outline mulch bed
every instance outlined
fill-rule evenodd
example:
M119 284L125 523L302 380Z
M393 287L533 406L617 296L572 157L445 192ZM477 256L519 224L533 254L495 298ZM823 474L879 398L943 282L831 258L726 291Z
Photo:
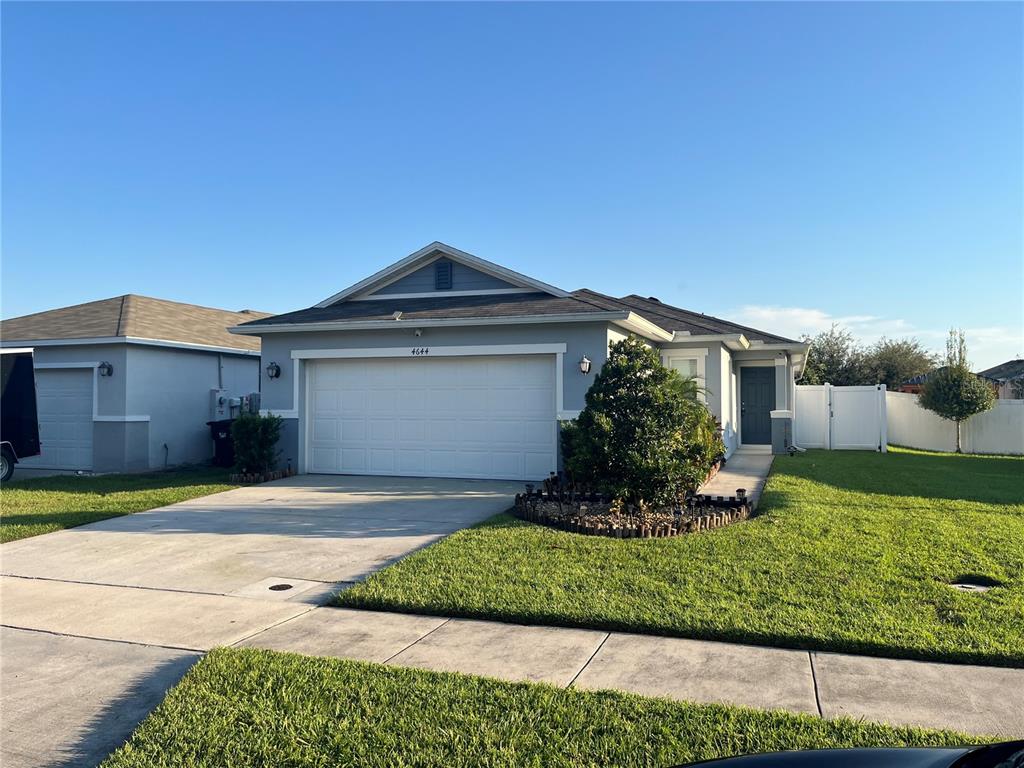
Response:
M512 514L523 520L575 533L623 538L662 538L716 528L751 517L752 511L750 500L743 489L737 489L738 496L689 495L683 504L661 507L629 507L607 496L591 493L579 493L562 487L558 477L553 475L537 491L529 484L525 493L516 495ZM716 462L704 483L715 476L724 462Z
M261 474L251 473L236 473L230 475L230 482L242 484L254 484L276 480L292 476L296 474L295 470L289 465L286 469L273 471L273 472Z
M662 538L712 529L749 518L751 514L750 500L745 497L715 497L699 495L690 497L685 505L675 507L631 509L604 499L593 501L559 501L556 496L538 492L517 494L513 514L520 519L575 533L623 538Z

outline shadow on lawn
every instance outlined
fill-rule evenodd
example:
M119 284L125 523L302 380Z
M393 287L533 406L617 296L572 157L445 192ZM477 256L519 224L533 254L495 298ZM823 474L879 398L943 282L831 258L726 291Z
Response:
M793 456L777 456L773 465L772 478L779 479L793 477L830 486L837 489L860 493L1000 504L1024 504L1024 458L996 456L923 454L898 451L884 453L853 451L832 451L815 450ZM770 477L762 503L764 512L772 505L773 483Z

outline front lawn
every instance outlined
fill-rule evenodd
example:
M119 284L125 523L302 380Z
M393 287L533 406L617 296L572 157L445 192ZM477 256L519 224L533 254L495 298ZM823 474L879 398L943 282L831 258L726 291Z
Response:
M756 519L715 530L671 539L619 540L560 532L502 515L448 538L376 574L337 598L345 606L651 633L789 647L1013 666L1024 666L1024 458L940 455L902 449L887 453L812 451L800 456L776 458ZM964 575L986 576L1003 583L985 594L957 592L946 583Z
M528 684L251 649L219 649L200 661L102 768L200 768L204 766L491 766L661 766L757 751L859 746L958 745L979 740L952 732L890 727L850 720L824 720L805 715L758 711L718 705L698 705L612 692L587 692Z
M107 475L92 477L70 476L55 476L4 483L0 491L0 542L11 541L162 506L230 489L237 486L228 483L228 470L205 467L144 474Z

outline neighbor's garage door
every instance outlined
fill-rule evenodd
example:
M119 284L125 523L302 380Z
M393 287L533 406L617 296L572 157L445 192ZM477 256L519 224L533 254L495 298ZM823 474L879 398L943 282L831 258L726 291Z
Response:
M310 411L308 469L314 473L332 473L535 480L544 479L556 466L555 359L552 355L325 360L309 363Z
M37 404L41 449L41 455L23 461L19 466L30 467L82 470L92 470L93 444L93 373L91 369L36 369L35 374L36 380Z

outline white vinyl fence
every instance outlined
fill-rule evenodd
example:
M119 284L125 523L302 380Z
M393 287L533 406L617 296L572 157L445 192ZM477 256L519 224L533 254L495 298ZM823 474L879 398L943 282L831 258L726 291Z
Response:
M840 387L827 384L795 386L794 441L799 448L810 448L887 451L886 385Z
M916 394L888 392L886 396L889 438L893 444L928 450L951 452L955 450L955 424L919 406ZM991 410L974 416L962 424L961 431L962 450L967 453L994 454L1024 454L1024 400L999 399Z

